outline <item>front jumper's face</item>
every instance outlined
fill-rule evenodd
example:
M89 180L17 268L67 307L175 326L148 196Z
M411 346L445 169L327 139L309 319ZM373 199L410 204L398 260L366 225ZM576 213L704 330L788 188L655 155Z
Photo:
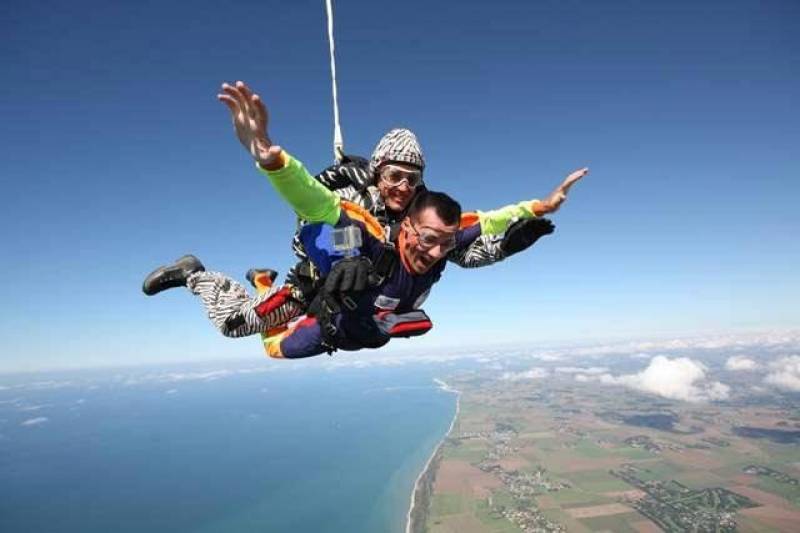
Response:
M402 226L404 237L404 242L401 250L408 264L415 273L423 274L429 270L439 261L443 259L455 246L456 233L459 228L458 224L448 225L441 220L433 208L427 208L412 217L406 217L403 221Z

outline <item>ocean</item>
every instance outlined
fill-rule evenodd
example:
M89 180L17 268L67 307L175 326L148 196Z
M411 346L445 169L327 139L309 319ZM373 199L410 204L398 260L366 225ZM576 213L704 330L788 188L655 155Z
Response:
M267 363L238 368L205 367L131 370L8 378L0 375L0 530L4 532L255 532L403 532L414 481L449 427L455 408L455 395L441 390L433 380L442 370L433 365L329 369L313 365Z

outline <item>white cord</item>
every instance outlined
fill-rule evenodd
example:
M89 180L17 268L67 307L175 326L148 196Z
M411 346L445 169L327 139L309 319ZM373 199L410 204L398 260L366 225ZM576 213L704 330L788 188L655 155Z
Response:
M333 104L334 116L334 158L338 163L343 155L343 139L339 119L338 98L336 76L335 55L335 51L333 29L333 15L332 0L326 0L326 6L328 26L328 34L330 54L330 62L332 85Z

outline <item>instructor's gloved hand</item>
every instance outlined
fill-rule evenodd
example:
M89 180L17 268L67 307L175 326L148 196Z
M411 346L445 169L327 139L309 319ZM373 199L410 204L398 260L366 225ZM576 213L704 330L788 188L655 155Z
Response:
M506 257L510 256L526 249L533 245L540 237L554 232L555 226L549 219L537 217L518 221L511 225L506 232L500 247Z
M369 284L368 280L372 269L372 263L368 258L360 256L344 258L335 264L326 278L324 288L325 292L330 295L339 294L343 304L351 310L355 308L355 304L347 295L350 293L359 292L365 290Z
M342 176L346 177L352 185L359 189L364 189L374 180L369 172L369 161L362 157L355 155L350 155L344 154L341 159L337 168L337 173Z
M345 165L352 165L367 168L369 167L369 160L363 157L357 155L351 154L343 154L339 162L340 164Z

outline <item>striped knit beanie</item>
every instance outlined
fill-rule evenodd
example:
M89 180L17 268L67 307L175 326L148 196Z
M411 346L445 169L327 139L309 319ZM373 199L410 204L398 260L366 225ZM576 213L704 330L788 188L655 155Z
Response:
M393 162L407 163L419 167L421 171L424 170L425 162L423 153L416 137L413 132L407 129L398 128L390 131L382 137L372 154L369 167L370 174L374 176L379 167L386 163Z

